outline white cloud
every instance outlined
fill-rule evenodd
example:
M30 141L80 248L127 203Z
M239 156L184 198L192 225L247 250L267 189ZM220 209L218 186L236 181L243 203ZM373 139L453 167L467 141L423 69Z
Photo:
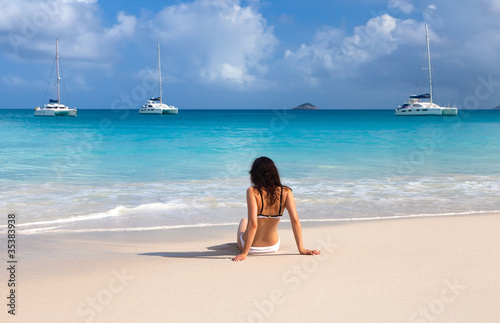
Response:
M9 73L9 74L1 76L0 79L5 86L18 86L23 84L26 82L22 78L16 75Z
M500 1L496 0L483 0L484 4L489 11L496 13L500 13Z
M64 57L78 60L98 62L114 56L117 43L123 40L134 36L138 20L133 16L129 16L121 12L117 13L117 23L108 28L104 27L99 15L99 8L96 0L79 0L37 1L19 0L10 2L3 1L0 10L0 48L9 53L10 57L35 58L43 58L53 55L55 37L59 38Z
M59 2L64 3L85 3L92 4L97 3L97 0L59 0Z
M235 66L225 63L224 63L219 66L209 69L200 69L200 76L204 79L212 82L220 80L228 80L240 84L249 83L257 79L252 75L246 74L242 67Z
M201 80L210 83L221 82L241 88L263 84L255 81L264 76L268 68L265 62L273 53L277 41L272 29L252 5L243 6L239 0L196 0L166 7L152 17L139 18L118 11L115 23L108 27L109 21L103 22L97 0L45 0L39 1L20 0L11 2L3 1L0 5L0 48L11 58L20 58L34 60L45 60L54 55L54 40L58 36L61 56L63 60L100 68L112 66L120 55L119 46L138 40L148 39L163 42L167 59L174 62L186 80Z
M313 85L319 84L319 79L332 76L340 77L354 75L356 68L360 65L391 54L402 44L417 43L422 44L423 24L411 19L405 20L397 19L387 14L369 19L365 25L355 27L352 35L348 36L338 29L330 27L324 27L316 33L313 42L309 45L302 44L296 52L289 50L285 51L284 59L291 67L296 66L299 74Z
M414 11L415 8L411 2L412 1L406 0L389 0L388 7L389 9L394 10L392 9L397 9L406 14L408 14Z
M422 14L424 21L431 25L434 28L441 28L444 24L444 20L442 15L434 4L430 4L432 5L428 5L423 11Z
M393 34L397 25L397 20L385 13L384 15L373 18L368 21L365 26L359 26L354 28L354 35L343 39L342 44L342 51L344 56L354 63L361 63L375 58L381 55L391 53L397 45Z
M228 82L239 87L247 87L266 73L267 69L265 62L271 55L277 42L272 27L267 26L265 19L252 6L242 7L239 0L197 0L193 2L167 7L160 12L148 23L151 38L158 39L168 47L169 56L184 65L187 69L186 74L191 73L193 78L200 78L206 82Z
M120 40L125 38L131 38L135 33L137 25L137 18L134 16L128 16L122 12L118 12L117 19L118 23L113 26L105 31L105 38L108 40Z

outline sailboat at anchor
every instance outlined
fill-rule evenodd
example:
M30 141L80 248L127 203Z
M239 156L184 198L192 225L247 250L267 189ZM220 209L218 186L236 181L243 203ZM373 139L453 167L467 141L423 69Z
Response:
M457 116L457 107L442 107L434 103L433 102L432 72L431 67L431 62L429 44L428 26L425 24L426 39L429 80L429 93L425 94L415 95L410 95L408 102L399 107L395 112L395 116Z
M59 68L58 39L56 39L56 62L57 80L56 84L57 90L57 99L50 99L48 104L45 104L43 108L37 107L35 110L34 116L44 116L46 117L63 116L77 117L77 112L76 108L70 108L66 106L60 102L60 94L59 85L60 81Z
M178 114L178 109L173 106L162 103L162 81L161 72L160 49L160 45L158 42L158 59L159 81L159 97L154 98L150 98L142 107L139 111L140 114L146 114L155 115L170 114L174 115Z

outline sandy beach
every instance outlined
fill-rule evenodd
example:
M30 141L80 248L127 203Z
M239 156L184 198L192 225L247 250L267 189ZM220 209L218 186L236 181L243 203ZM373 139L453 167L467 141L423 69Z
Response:
M8 315L5 305L0 316L2 322L425 322L497 322L500 315L500 234L500 214L334 223L303 223L305 247L321 249L321 256L302 256L297 253L289 223L280 223L281 250L276 254L251 256L241 264L230 261L237 252L234 242L236 227L229 226L142 232L84 234L18 235L16 316ZM2 293L5 301L8 271L2 270Z

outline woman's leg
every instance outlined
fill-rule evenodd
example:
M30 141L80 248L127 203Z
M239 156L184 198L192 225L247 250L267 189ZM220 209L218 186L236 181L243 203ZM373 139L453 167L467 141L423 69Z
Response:
M244 218L240 221L237 233L237 244L240 251L244 250L240 240L240 235L246 231L247 225L247 218ZM245 235L243 235L243 238L245 238Z

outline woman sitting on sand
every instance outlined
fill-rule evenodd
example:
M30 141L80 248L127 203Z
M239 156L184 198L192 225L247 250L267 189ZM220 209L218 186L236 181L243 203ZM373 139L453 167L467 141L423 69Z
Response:
M250 178L253 186L248 188L246 194L248 214L248 219L243 218L240 222L237 235L237 240L238 248L242 253L233 258L233 261L240 261L245 260L248 254L267 253L278 251L280 246L280 239L277 232L278 224L285 208L287 210L290 218L295 239L300 254L307 255L317 255L321 252L317 250L308 250L303 247L301 226L297 213L294 199L291 188L282 185L280 179L278 171L273 161L266 157L260 157L255 160L250 171Z

